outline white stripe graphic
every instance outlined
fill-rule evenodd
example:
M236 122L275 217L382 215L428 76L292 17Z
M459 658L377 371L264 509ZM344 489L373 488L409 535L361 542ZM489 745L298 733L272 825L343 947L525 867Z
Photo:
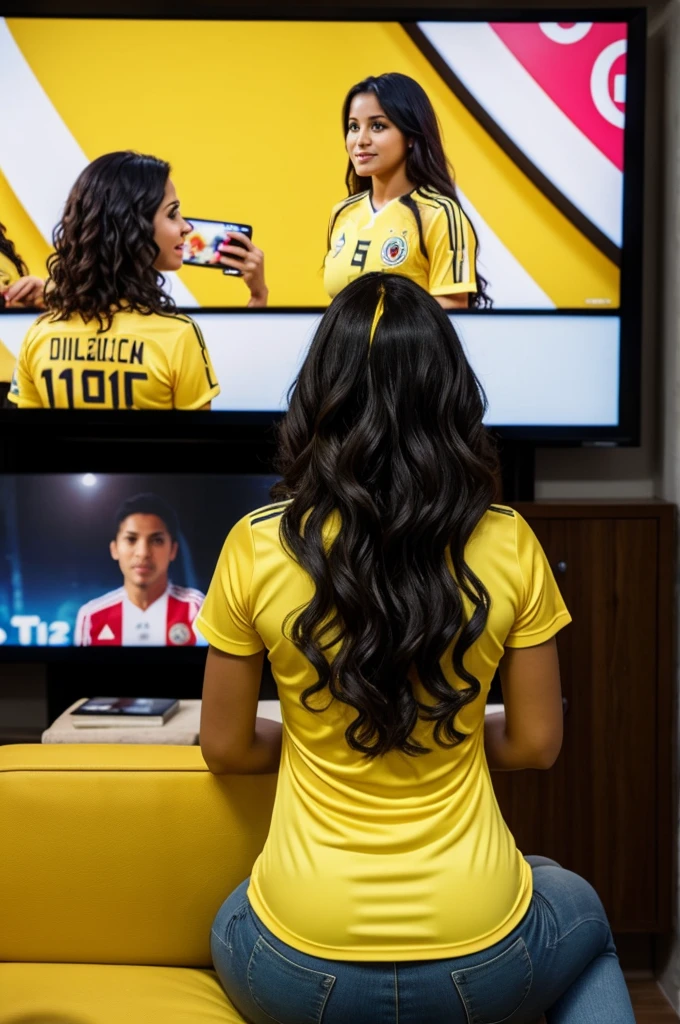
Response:
M461 189L457 188L458 195L463 209L470 218L478 238L480 252L477 262L477 270L490 283L487 292L497 308L552 309L557 307L499 238L470 201L463 193Z
M541 88L487 23L423 23L419 27L459 79L499 126L545 176L595 225L619 247L622 243L622 214L623 174L580 130Z
M4 18L0 18L0 95L12 99L3 106L3 122L0 134L0 166L16 196L45 240L51 245L53 229L60 219L64 201L75 180L89 162L87 158L42 87L15 41ZM179 306L194 307L200 305L191 292L175 274L166 274L167 289Z

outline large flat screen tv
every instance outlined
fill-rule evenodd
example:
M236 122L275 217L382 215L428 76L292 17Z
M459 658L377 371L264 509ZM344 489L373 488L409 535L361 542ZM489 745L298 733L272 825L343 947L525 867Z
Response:
M206 341L221 388L210 413L182 413L189 418L243 413L269 420L285 411L287 391L327 301L323 273L331 208L346 196L347 158L340 110L349 87L369 76L396 70L416 80L427 92L438 117L461 203L479 240L478 265L493 305L450 313L489 398L488 424L507 436L543 442L637 444L639 412L642 190L645 11L626 8L604 12L553 10L486 13L417 11L330 19L228 20L0 17L0 90L13 101L4 106L0 146L0 219L33 272L44 266L67 192L88 161L108 151L132 148L168 159L186 216L253 225L253 240L265 253L270 307L246 310L247 292L241 280L209 269L188 265L166 283L179 307L197 319ZM0 313L0 340L16 355L34 313ZM404 243L390 245L383 244L385 269L398 272Z

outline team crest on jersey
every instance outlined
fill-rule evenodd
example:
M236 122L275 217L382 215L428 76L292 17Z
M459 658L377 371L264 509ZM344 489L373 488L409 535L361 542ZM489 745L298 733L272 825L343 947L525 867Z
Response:
M344 247L346 242L345 232L343 232L336 242L334 249L333 258L337 257Z
M175 623L170 629L168 634L170 642L174 645L184 645L188 643L191 638L191 633L189 627L183 623Z
M383 263L388 266L397 266L404 262L408 255L408 245L406 238L395 235L387 239L381 250L381 258Z

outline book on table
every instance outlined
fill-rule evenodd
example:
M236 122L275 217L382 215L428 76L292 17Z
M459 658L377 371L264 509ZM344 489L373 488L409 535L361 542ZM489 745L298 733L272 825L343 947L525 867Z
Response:
M180 703L178 699L170 698L151 698L95 697L86 700L69 714L73 725L79 728L108 727L120 728L162 726L179 710Z

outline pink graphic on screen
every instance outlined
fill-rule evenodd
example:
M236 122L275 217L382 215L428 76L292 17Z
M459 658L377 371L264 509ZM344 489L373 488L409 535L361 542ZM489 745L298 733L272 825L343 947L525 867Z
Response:
M624 138L627 26L619 23L594 24L585 23L491 23L492 29L541 88L574 124L619 170L623 170L623 142Z

